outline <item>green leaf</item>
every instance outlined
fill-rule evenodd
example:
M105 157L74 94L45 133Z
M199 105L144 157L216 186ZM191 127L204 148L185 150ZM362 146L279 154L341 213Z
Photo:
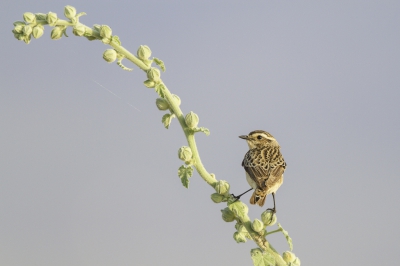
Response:
M166 68L163 61L159 59L154 57L153 59L157 66L158 65L160 67L163 72L165 72Z
M282 230L282 232L284 235L288 243L290 250L291 251L293 251L293 247L292 240L289 235L287 231L283 229L283 228L278 222L277 226L280 227L278 228Z
M251 250L251 257L253 261L253 265L256 266L268 266L275 265L275 260L273 256L271 254L267 253L263 253L261 249L257 248Z
M160 83L155 85L155 90L157 93L161 98L165 98L164 91L165 88L163 84Z
M181 181L184 187L188 188L189 186L189 179L193 174L193 170L192 166L188 166L182 165L178 170L178 175L181 179Z
M162 118L162 122L164 125L166 129L168 129L170 124L172 120L175 116L174 114L165 114Z
M198 128L196 128L195 127L194 132L201 132L205 133L206 136L209 136L210 132L208 128L202 127Z

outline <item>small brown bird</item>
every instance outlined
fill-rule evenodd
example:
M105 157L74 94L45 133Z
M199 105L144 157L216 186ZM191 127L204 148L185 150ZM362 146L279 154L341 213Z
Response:
M250 204L256 204L262 207L264 205L267 195L272 193L274 204L274 208L270 209L275 213L276 212L275 197L275 193L283 182L283 174L286 168L286 164L280 150L279 142L269 133L262 130L255 130L246 135L238 136L241 138L246 140L249 147L249 150L244 157L242 164L246 172L246 178L250 186L255 190L250 199Z

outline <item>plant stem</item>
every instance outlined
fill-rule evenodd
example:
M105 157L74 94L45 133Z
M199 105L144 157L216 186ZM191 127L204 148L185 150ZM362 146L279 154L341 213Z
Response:
M176 116L183 130L187 140L188 144L191 149L193 155L194 161L194 165L197 171L202 178L210 185L214 187L217 181L213 176L208 173L201 161L195 140L194 133L191 129L187 127L183 114L181 110L174 100L172 95L165 85L164 89L165 87L164 94L169 104L171 109Z
M274 233L281 232L282 230L283 229L279 229L269 232L268 231L265 235L273 234Z

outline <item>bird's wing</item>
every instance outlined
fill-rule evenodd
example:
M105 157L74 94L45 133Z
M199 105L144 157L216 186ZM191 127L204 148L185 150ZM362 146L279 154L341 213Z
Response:
M260 164L259 160L261 155L259 150L253 149L247 152L242 163L242 165L252 180L256 183L259 188L265 188L265 184L267 179L268 179L269 173L268 165Z
M246 154L244 159L242 165L252 180L256 183L259 188L264 189L270 183L274 183L276 179L281 177L286 167L286 164L278 148L272 148L270 149L264 149L260 150L256 149L249 150Z
M277 150L272 151L269 157L270 157L269 164L270 170L270 174L268 178L265 182L266 186L269 186L269 184L273 185L276 181L277 179L281 178L284 172L286 167L286 163L279 149L275 149Z

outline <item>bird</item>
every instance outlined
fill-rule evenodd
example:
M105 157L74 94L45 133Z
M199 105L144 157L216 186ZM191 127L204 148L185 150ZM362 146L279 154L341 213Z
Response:
M274 207L268 209L276 213L275 194L283 182L283 174L286 168L286 163L281 153L279 144L275 138L268 132L261 130L255 130L246 135L242 135L238 137L247 141L249 149L247 153L246 153L242 162L242 166L244 167L246 174L246 180L252 188L237 197L233 195L237 199L244 194L253 189L255 190L250 199L250 204L262 206L264 205L267 195L271 193L273 197Z

